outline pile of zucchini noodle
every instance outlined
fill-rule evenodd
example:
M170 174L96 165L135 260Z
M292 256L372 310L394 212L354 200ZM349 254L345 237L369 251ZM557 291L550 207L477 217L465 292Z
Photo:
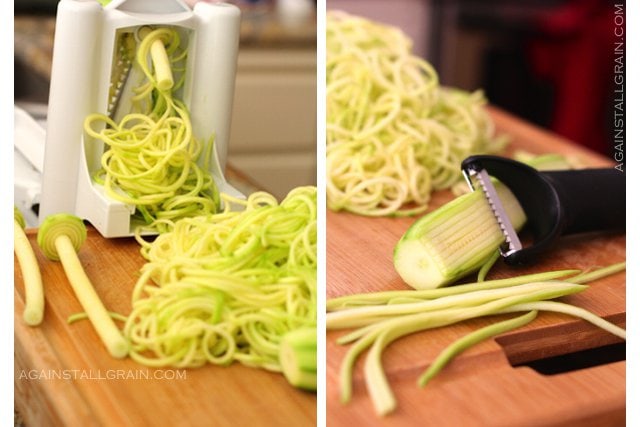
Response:
M326 66L326 134L327 204L331 210L344 210L367 216L410 215L425 211L433 190L448 188L460 179L460 162L471 154L499 152L505 145L504 139L494 137L494 125L484 108L485 100L482 92L469 93L440 86L437 73L429 63L411 53L411 41L399 29L341 12L331 11L327 13L326 28L327 61Z
M139 67L144 78L136 89L132 101L132 113L126 114L118 124L106 114L90 114L85 121L85 131L88 136L104 143L108 147L101 159L102 168L94 176L94 180L103 185L107 196L115 200L136 206L136 212L148 225L159 219L177 219L182 217L214 213L219 205L219 197L216 186L208 170L208 163L213 147L213 138L207 145L204 164L201 168L197 163L204 145L194 135L187 107L173 95L184 83L184 69L187 50L181 48L179 33L172 27L161 27L151 31L143 37L135 51L130 54L135 60L134 67ZM173 75L177 76L175 84L168 88L161 87L153 71L150 58L151 47L157 39L163 42ZM123 36L123 44L132 44L133 32Z
M280 372L279 347L282 338L288 331L316 325L316 208L316 187L296 187L281 202L266 192L255 192L245 200L219 193L207 167L214 141L208 144L203 168L197 163L204 145L194 136L187 108L174 94L183 85L186 49L182 49L178 32L170 27L160 27L142 34L139 44L131 54L144 77L132 98L132 111L118 123L106 115L92 114L85 119L85 132L90 137L103 142L108 147L101 159L102 168L93 178L104 186L106 194L113 199L133 205L146 224L137 228L136 237L146 262L132 293L132 312L126 317L123 333L130 346L130 357L141 364L152 367L197 367L208 363L226 365L235 362ZM163 64L169 78L160 79L151 45L162 40L167 59ZM141 235L149 230L160 233L153 241L146 241ZM131 33L124 36L121 47L132 45Z
M224 210L212 215L182 219L171 226L171 230L161 234L151 244L138 235L143 255L148 261L144 266L132 293L132 310L124 326L124 333L131 345L130 356L139 363L155 367L196 367L208 363L223 365L235 362L279 372L278 351L281 338L289 331L303 327L316 327L316 274L317 268L316 187L297 187L280 204L272 195L256 191L245 200L235 199L223 193Z

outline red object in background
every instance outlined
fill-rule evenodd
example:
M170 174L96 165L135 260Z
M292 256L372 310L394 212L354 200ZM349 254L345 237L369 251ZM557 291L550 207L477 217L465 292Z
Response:
M536 32L541 35L529 44L529 54L534 73L539 77L551 81L554 89L554 107L551 126L553 131L571 140L604 154L610 154L612 147L609 119L614 63L614 12L612 3L605 0L574 0L541 16L537 23Z

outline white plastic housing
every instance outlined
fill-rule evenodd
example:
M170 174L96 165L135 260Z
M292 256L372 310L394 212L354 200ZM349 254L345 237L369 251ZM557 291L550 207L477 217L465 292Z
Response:
M94 113L107 114L107 109L115 40L118 31L125 31L144 25L169 25L177 27L182 34L187 36L188 61L182 98L191 114L194 135L205 141L215 132L215 149L209 162L212 174L220 191L236 196L243 196L225 181L223 172L226 159L234 91L240 20L240 11L236 6L222 3L200 3L192 10L180 0L116 0L103 8L96 1L62 0L58 3L49 101L40 214L40 220L51 214L62 212L72 213L90 222L105 237L132 236L135 227L130 218L136 207L112 200L105 195L102 187L91 180L92 174L100 168L100 159L105 148L102 142L86 139L83 124L88 115Z

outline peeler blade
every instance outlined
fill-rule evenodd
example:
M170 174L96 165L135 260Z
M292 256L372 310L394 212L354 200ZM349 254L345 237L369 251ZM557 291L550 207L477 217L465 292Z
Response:
M463 174L471 189L475 191L476 187L475 182L479 185L497 221L499 227L505 237L505 242L500 247L501 256L506 257L522 249L522 244L505 210L488 173L484 168L463 168Z
M626 219L625 175L613 167L572 170L539 171L528 165L508 158L488 155L473 155L462 161L462 173L473 190L475 182L481 187L505 236L504 247L501 252L506 263L510 265L523 265L528 264L545 255L559 237L570 235L597 232L619 232L625 229ZM524 248L518 239L509 218L501 207L501 201L495 194L494 178L505 185L517 199L526 217L526 228L531 237L531 242Z

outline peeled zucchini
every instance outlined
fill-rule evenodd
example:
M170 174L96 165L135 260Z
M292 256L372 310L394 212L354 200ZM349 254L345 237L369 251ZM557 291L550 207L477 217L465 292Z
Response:
M407 284L416 289L427 289L436 288L453 282L479 269L494 254L504 240L504 236L493 213L482 191L476 191L461 196L419 219L406 232L396 245L394 251L394 268ZM495 182L495 188L506 212L516 230L520 229L526 221L526 216L519 202L510 190L500 182Z

